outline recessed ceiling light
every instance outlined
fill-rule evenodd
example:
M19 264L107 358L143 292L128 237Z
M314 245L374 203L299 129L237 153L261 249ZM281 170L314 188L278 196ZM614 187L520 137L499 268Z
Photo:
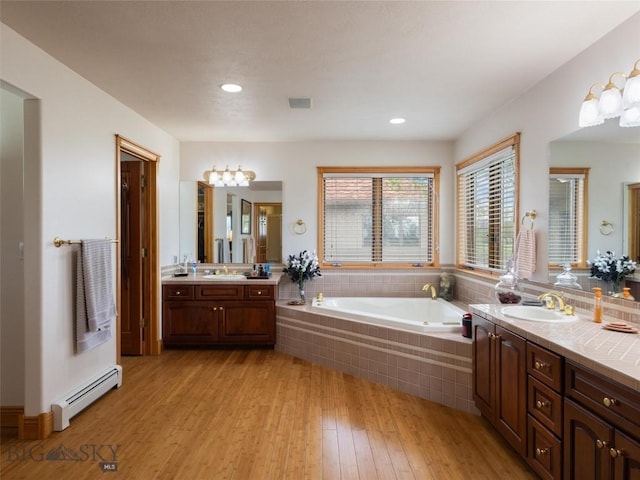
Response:
M224 84L220 85L220 87L223 91L231 93L236 93L242 91L242 86L241 86L237 84L227 83L229 84Z
M392 124L402 124L406 122L406 120L407 119L398 117L399 118L392 118L389 122Z

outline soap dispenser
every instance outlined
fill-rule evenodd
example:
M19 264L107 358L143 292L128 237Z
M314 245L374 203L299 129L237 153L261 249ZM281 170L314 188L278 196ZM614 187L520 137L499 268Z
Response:
M518 304L521 302L522 296L521 290L517 282L516 276L513 270L512 261L510 260L507 265L507 272L500 277L500 281L495 286L495 296L499 303L504 304Z
M593 321L596 323L602 323L602 293L600 287L594 287L593 289L595 293L594 298L594 308Z

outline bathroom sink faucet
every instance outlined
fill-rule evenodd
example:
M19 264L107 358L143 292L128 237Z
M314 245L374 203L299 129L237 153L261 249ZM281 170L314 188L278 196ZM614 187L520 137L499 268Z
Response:
M547 298L555 299L557 303L558 308L562 313L565 309L565 302L563 297L559 294L552 292L547 292L542 294L537 298L542 301L546 301Z
M430 288L431 292L431 298L434 300L438 299L437 298L437 293L435 288L432 284L428 283L423 286L422 291L429 291Z

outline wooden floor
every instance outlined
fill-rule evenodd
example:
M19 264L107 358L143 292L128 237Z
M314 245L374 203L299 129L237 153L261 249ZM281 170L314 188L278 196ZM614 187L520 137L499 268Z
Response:
M142 479L237 479L241 480L302 479L419 479L492 479L536 479L519 457L511 451L484 419L269 350L209 351L172 350L157 357L123 357L124 381L120 390L114 390L71 420L71 427L40 442L21 442L10 439L5 430L2 437L0 479ZM102 467L117 467L117 471L102 471Z

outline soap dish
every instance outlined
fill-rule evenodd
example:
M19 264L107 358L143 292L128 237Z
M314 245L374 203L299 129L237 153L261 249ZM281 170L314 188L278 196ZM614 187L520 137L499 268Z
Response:
M623 322L611 322L604 325L603 324L603 328L608 330L625 333L638 333L638 329L627 324Z

